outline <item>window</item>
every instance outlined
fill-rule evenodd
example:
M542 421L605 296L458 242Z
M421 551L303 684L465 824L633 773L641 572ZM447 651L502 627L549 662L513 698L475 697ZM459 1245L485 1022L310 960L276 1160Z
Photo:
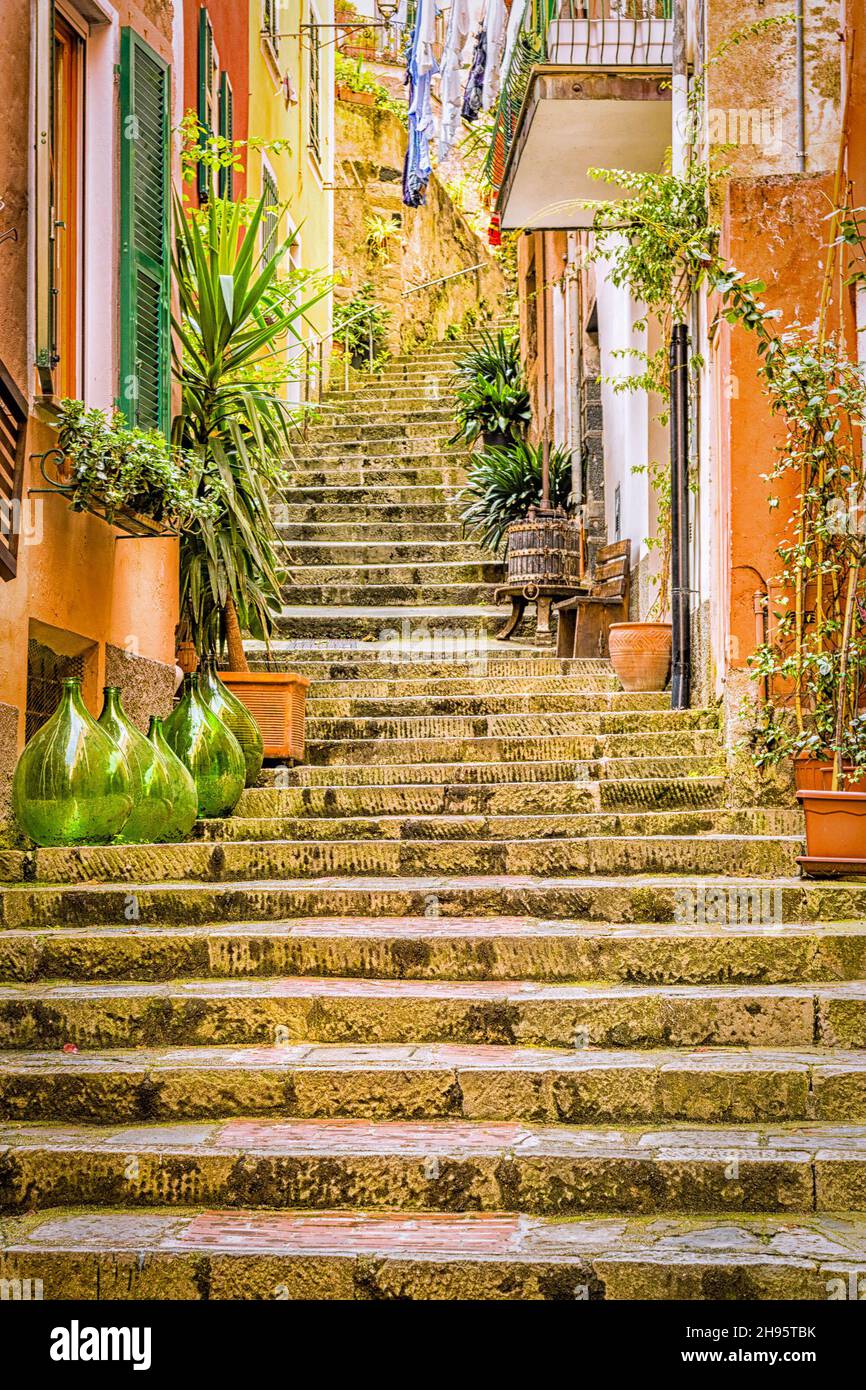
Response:
M308 144L317 161L321 159L321 62L318 17L311 7L309 30L309 75Z
M264 197L264 206L262 220L262 258L264 263L270 262L274 257L278 248L279 207L279 196L276 178L269 166L263 162L262 169L262 190Z
M120 91L121 97L121 250L120 279L121 340L120 404L132 425L168 431L170 402L169 253L169 174L170 152L169 117L170 69L132 29L124 28L121 35Z

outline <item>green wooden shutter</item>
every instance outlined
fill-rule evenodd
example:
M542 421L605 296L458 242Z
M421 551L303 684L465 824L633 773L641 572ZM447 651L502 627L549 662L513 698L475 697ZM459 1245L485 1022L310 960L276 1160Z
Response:
M233 142L233 92L227 73L223 71L220 77L219 109L220 135L229 142ZM233 195L233 169L229 166L220 169L219 180L219 192L221 197L231 199Z
M207 10L203 7L199 12L198 57L198 118L201 129L201 143L203 148L213 132L211 104L212 100L214 68L214 53L213 30ZM206 202L210 196L212 184L211 170L201 161L198 166L198 193L200 202Z
M130 422L142 428L156 428L168 433L170 409L170 359L169 136L170 68L131 28L121 30L121 304L120 405Z

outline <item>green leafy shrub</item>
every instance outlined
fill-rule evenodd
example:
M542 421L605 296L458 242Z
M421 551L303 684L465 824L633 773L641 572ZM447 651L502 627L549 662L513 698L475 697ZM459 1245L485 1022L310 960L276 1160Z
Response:
M523 441L515 441L504 446L490 447L473 455L467 469L467 482L457 498L463 505L461 516L464 528L474 534L492 551L499 552L503 547L507 525L526 516L530 507L541 505L543 450L541 445L533 446ZM550 450L549 467L551 505L568 508L572 486L570 453L561 447Z
M518 439L524 434L531 417L530 401L520 362L518 341L500 330L496 336L486 332L482 334L481 344L471 349L458 360L453 379L457 404L456 417L457 428L450 442L474 443L479 436L502 436Z
M370 356L370 340L372 335L372 352L374 369L381 367L387 357L386 336L392 312L375 301L373 284L367 280L349 300L335 301L333 319L334 340L345 350L347 342L350 362L353 367L361 369L368 367Z

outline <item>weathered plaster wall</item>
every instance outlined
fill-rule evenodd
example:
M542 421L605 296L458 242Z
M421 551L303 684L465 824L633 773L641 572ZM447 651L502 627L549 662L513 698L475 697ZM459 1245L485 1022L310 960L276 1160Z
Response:
M342 100L336 101L336 188L334 196L334 267L342 277L336 298L348 298L366 279L375 283L377 299L392 311L388 345L395 353L425 339L441 339L447 326L460 322L467 310L476 310L483 300L492 315L499 312L505 289L504 276L488 250L456 209L434 173L430 181L426 206L415 210L402 206L401 182L406 132L395 116L372 107ZM400 228L400 239L392 238L390 263L383 265L372 261L365 245L365 217L373 214L393 218ZM485 269L404 297L403 290L485 261Z

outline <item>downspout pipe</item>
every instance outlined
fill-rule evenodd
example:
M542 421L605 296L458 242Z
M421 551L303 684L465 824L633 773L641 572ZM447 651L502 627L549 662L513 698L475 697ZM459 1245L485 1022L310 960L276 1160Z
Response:
M688 329L685 323L676 323L672 329L669 362L671 403L670 424L671 456L671 581L672 656L671 709L686 709L690 707L691 679L690 553L689 538L689 410Z
M796 154L798 171L803 174L806 169L805 95L804 8L804 0L796 0L795 17L796 98L797 102L797 149Z

